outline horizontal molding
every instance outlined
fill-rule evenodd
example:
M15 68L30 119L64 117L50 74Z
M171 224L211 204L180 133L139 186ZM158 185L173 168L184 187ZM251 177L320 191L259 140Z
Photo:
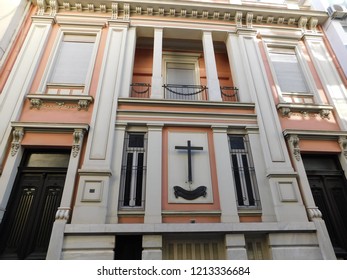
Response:
M322 119L326 118L329 119L334 107L330 105L310 104L305 104L285 103L281 103L277 104L277 109L281 112L283 117L287 117L290 118L291 114L294 113L298 113L304 115L312 114L316 114L320 115Z
M291 137L289 136L295 135L303 139L337 139L340 137L347 137L347 131L340 131L320 130L303 130L287 129L283 131L283 135L286 137Z
M278 233L289 232L315 232L316 228L313 222L295 222L291 223L281 222L278 223L274 222L257 222L255 223L180 223L144 224L143 223L137 224L67 224L65 228L65 234L72 234L76 235L81 234L125 234L129 233L146 234L184 233L186 234L199 232L200 233L217 233L221 234L240 233L273 233L280 232Z
M72 132L77 129L79 129L87 131L89 130L89 124L73 123L55 123L35 122L11 122L11 126L14 128L22 128L26 130L27 131L34 131L55 132Z

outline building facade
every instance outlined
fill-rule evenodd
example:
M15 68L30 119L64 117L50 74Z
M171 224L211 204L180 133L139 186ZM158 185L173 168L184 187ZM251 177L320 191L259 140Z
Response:
M25 36L25 40L16 44L1 69L0 86L0 254L2 259L334 259L347 259L347 188L345 176L347 169L347 92L321 26L329 19L326 11L313 9L308 1L243 1L239 0L199 1L41 1L31 1L18 36Z

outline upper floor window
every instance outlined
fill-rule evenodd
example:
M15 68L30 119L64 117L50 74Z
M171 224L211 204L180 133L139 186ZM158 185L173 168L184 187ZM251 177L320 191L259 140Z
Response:
M49 80L50 83L67 84L84 84L85 82L91 60L93 50L95 41L95 36L73 35L65 34L59 48L56 60L53 67Z
M231 158L232 168L236 192L238 207L247 207L260 206L258 195L257 185L256 180L254 166L247 137L243 135L229 135L230 154Z
M269 47L269 55L275 74L275 79L281 93L281 95L285 102L302 103L314 103L312 90L310 88L308 84L306 75L301 62L294 48L276 47Z
M164 95L166 99L200 100L206 100L206 86L200 85L199 60L199 54L188 54L167 53L163 58Z

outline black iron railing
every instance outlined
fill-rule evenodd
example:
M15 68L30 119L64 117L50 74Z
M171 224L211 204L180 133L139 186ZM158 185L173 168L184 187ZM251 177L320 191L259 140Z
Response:
M149 98L151 93L151 85L147 83L133 83L129 86L131 86L131 97L140 98Z
M237 102L238 100L238 88L234 87L226 86L222 86L224 87L220 87L221 94L223 102L224 101L233 102Z
M165 84L163 85L164 89L164 98L167 99L171 99L190 100L206 100L207 98L207 87L202 85L187 85L169 84Z

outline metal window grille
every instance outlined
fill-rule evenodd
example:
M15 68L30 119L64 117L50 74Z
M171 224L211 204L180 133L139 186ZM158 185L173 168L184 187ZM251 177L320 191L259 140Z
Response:
M146 178L146 143L147 141L145 133L128 133L125 139L122 168L121 173L121 181L120 208L130 208L135 207L140 208L144 207L145 180Z
M237 197L238 208L247 207L260 207L260 203L257 188L254 166L251 155L250 150L248 139L246 136L238 135L229 135L230 155L231 157L232 169L234 180Z

